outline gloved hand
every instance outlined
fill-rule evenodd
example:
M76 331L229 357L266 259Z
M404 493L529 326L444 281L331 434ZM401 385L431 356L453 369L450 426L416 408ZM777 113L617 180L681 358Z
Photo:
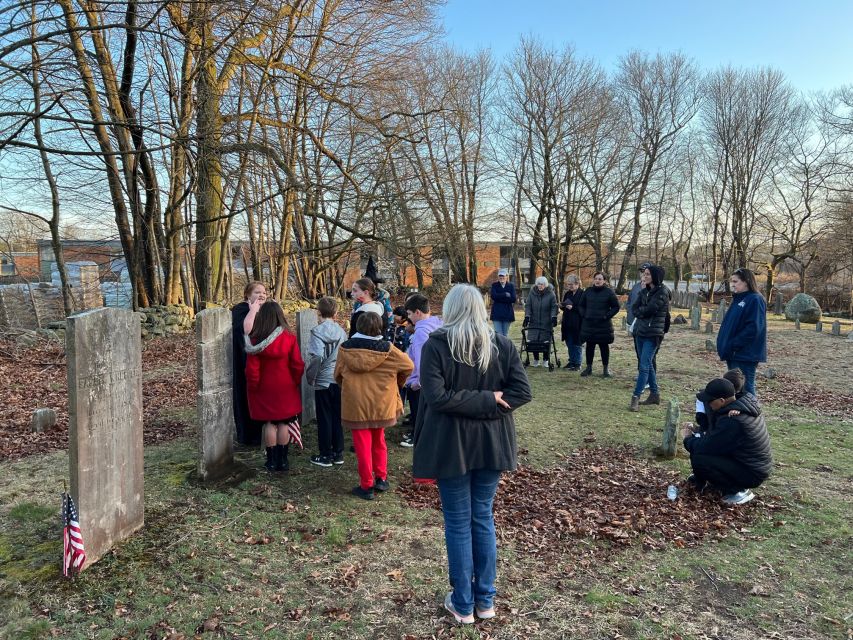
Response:
M555 327L557 326L557 318L555 317L553 318L552 319L552 326Z
M525 316L524 320L523 321L523 325L521 325L525 328L529 326L530 320L529 316Z

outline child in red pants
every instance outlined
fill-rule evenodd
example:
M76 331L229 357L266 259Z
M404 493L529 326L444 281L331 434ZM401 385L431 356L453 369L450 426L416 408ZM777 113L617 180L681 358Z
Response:
M358 316L355 335L340 345L334 376L341 389L341 422L344 427L350 428L358 464L360 485L352 489L352 494L369 501L374 498L374 491L388 490L387 473L387 449L383 429L395 425L403 409L399 391L413 369L413 364L405 354L383 338L384 321L377 313L366 312Z

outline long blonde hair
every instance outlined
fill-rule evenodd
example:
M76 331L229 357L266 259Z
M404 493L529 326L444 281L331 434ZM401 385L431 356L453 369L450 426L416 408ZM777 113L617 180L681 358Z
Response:
M488 316L482 294L478 289L470 285L458 284L453 287L444 299L442 317L452 358L456 361L477 368L482 372L486 372L496 349L493 339L494 331L488 322Z

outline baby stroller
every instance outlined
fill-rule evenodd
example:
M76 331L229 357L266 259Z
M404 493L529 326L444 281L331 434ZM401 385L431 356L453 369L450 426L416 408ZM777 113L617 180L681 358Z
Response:
M541 341L536 341L528 340L528 327L523 327L521 331L521 345L520 350L523 357L523 363L524 367L529 367L530 363L530 353L536 353L548 356L548 368L551 373L562 365L558 354L553 331L550 332L550 339Z

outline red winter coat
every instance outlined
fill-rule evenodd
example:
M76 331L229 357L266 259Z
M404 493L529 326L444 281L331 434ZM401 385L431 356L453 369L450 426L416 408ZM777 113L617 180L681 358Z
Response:
M263 341L254 346L246 336L246 375L249 410L251 418L258 421L280 421L301 413L302 409L300 384L304 369L304 363L300 353L295 335L279 327Z

